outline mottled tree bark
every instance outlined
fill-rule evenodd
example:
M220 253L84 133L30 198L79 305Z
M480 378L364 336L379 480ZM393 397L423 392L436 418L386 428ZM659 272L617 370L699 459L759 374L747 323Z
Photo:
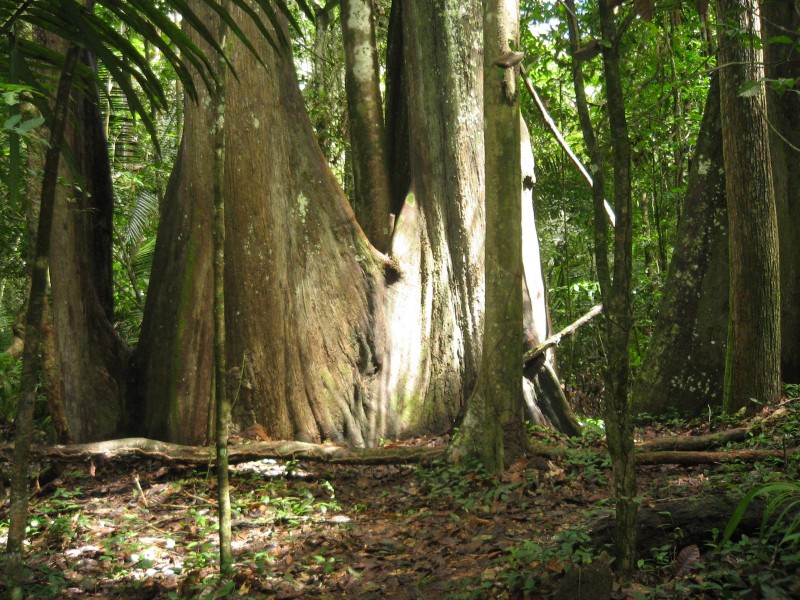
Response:
M475 385L483 325L483 249L485 226L483 203L483 141L481 60L482 34L479 0L418 2L395 0L392 7L387 64L387 122L392 180L392 213L397 215L390 254L402 269L402 279L388 288L386 315L392 351L387 365L386 380L393 409L403 415L401 433L410 434L450 429L464 410L466 400Z
M730 321L726 365L725 406L731 410L745 409L748 414L754 413L759 406L777 401L780 396L780 285L778 227L772 180L766 98L762 83L764 76L763 53L759 45L753 43L761 34L759 7L756 0L718 0L721 112L729 228L730 294ZM753 81L760 89L751 89L749 94L741 94L742 85Z
M226 332L226 315L224 286L225 264L225 162L226 140L225 118L226 114L226 92L229 75L223 56L217 56L216 61L217 84L214 96L214 177L213 198L214 210L212 223L213 229L213 269L214 375L215 435L219 549L220 571L223 577L231 576L233 563L228 447L229 439L230 405L227 387ZM229 31L227 25L221 23L219 37L224 52L228 42ZM230 2L226 2L225 9L230 11Z
M235 426L246 427L258 421L273 438L347 441L355 445L376 443L385 432L379 386L372 387L382 369L383 347L372 308L383 286L383 264L363 235L344 196L325 163L304 109L288 50L279 56L259 35L245 17L238 15L243 28L251 35L267 65L265 70L239 42L232 43L231 60L239 77L227 89L226 137L231 140L225 151L226 225L226 260L225 287L228 377ZM140 344L136 355L137 385L143 401L143 421L148 435L181 441L204 439L211 392L211 303L212 125L211 99L203 90L198 104L187 103L185 136L164 209Z
M389 178L378 60L375 31L373 0L342 0L341 5L342 36L346 61L345 74L354 184L352 203L357 218L368 238L377 249L386 253L391 235Z
M709 406L719 406L722 402L722 384L724 376L728 310L727 212L723 163L718 77L713 75L711 82L689 175L687 192L683 202L672 259L664 287L664 293L646 355L634 386L634 400L639 411L657 415L672 410L694 415L701 414Z
M527 444L523 420L521 350L520 334L523 330L522 284L523 276L521 219L508 217L522 214L520 187L521 180L520 131L518 67L500 68L494 61L519 45L519 6L514 2L489 1L484 3L483 27L484 71L485 204L486 216L485 268L486 302L482 359L477 384L469 400L463 427L454 443L453 456L458 459L463 455L478 457L487 469L497 472L526 451Z
M601 22L603 68L614 170L614 210L616 217L613 239L613 276L610 289L603 293L603 298L607 345L606 350L608 364L606 372L607 392L604 399L604 415L607 443L611 457L614 477L616 520L614 542L615 570L627 579L631 577L636 557L635 547L637 512L635 460L633 442L633 418L630 400L630 375L629 352L630 336L633 324L632 287L632 227L631 154L620 68L616 20L612 8L603 0L598 2Z
M260 49L268 67L262 70L246 49L235 43L231 57L239 79L228 88L226 126L226 264L225 287L228 377L234 426L247 427L258 421L273 438L344 441L354 445L375 445L382 438L451 430L475 384L483 330L483 249L484 237L480 3L476 0L465 3L394 3L387 86L387 134L391 141L392 211L397 216L388 259L370 245L320 152L302 103L290 58L275 53L265 42ZM190 443L205 438L211 386L211 194L211 99L201 90L200 103L187 105L185 136L164 206L143 329L133 368L146 435ZM521 324L516 334L520 352L523 332ZM519 198L519 177L513 183Z

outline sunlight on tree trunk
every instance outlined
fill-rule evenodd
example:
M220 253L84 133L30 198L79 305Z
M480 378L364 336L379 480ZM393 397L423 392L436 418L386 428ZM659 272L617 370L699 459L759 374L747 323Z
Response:
M521 354L523 339L522 275L521 174L518 66L499 67L496 60L519 47L518 6L514 3L493 1L484 2L484 108L486 236L485 252L486 302L482 359L476 388L468 402L467 414L452 456L458 460L460 454L475 455L489 471L500 471L527 449L527 443L523 419Z

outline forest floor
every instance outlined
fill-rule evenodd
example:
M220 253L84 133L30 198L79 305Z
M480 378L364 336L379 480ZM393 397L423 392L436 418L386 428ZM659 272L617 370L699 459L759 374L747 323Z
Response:
M745 538L723 548L713 546L713 531L724 530L729 514L705 523L706 538L697 546L676 522L656 546L643 551L633 581L622 585L612 579L607 546L612 489L609 459L603 449L601 430L590 425L582 439L569 439L537 428L530 431L535 443L558 451L549 457L539 455L513 464L507 472L494 476L441 462L426 466L390 465L359 466L265 460L236 465L231 472L235 577L225 583L217 578L215 477L212 466L200 468L149 460L70 463L47 482L40 476L32 501L28 556L30 598L542 598L721 598L740 597L800 598L800 576L797 539L788 546ZM796 459L752 463L639 466L638 479L643 504L743 493L764 482L798 480ZM800 401L782 408L784 415L763 414L750 423L751 435L739 448L797 446ZM636 437L646 440L666 435L698 435L732 426L715 417L709 422L688 424L679 419L640 425ZM0 508L0 541L4 546L8 522L8 501ZM413 440L415 444L445 444L446 438ZM6 479L8 463L0 464Z

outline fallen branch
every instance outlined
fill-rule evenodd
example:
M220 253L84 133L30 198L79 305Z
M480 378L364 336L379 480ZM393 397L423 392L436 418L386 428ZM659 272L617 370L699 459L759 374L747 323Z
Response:
M641 465L676 464L684 465L722 463L737 461L751 462L771 458L786 459L800 449L794 448L783 450L757 449L731 450L723 452L691 451L672 451L642 452L636 454L636 464Z
M559 344L563 338L570 336L580 327L602 312L602 304L596 304L593 308L580 318L557 333L551 336L534 348L530 350L523 355L523 365L526 366L550 348Z
M662 451L692 451L707 450L718 447L731 442L739 442L745 440L749 432L748 428L738 428L705 435L693 436L676 436L656 438L636 445L637 450L653 452Z
M229 446L229 460L231 464L263 459L301 460L345 464L386 464L431 462L443 454L445 447L416 446L364 449L291 441L268 441ZM123 458L149 458L173 463L194 464L214 463L214 447L190 446L180 445L143 438L127 438L93 443L49 446L36 445L32 449L33 454L54 460L71 461L92 459L97 460L115 460ZM0 454L7 455L13 450L11 444L5 444L0 447Z

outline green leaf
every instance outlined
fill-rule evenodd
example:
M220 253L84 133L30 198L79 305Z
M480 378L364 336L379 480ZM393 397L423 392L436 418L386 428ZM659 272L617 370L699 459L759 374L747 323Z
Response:
M787 44L791 45L795 44L795 40L790 37L785 35L777 36L768 39L766 43L775 44Z
M3 124L3 128L7 130L15 130L17 126L20 122L23 117L19 114L15 114L8 118Z
M17 132L21 135L25 135L30 131L43 125L45 121L44 117L40 116L26 120L17 127Z
M751 80L743 83L740 87L739 92L739 96L744 98L751 97L755 96L760 93L761 89L761 81L755 81Z

